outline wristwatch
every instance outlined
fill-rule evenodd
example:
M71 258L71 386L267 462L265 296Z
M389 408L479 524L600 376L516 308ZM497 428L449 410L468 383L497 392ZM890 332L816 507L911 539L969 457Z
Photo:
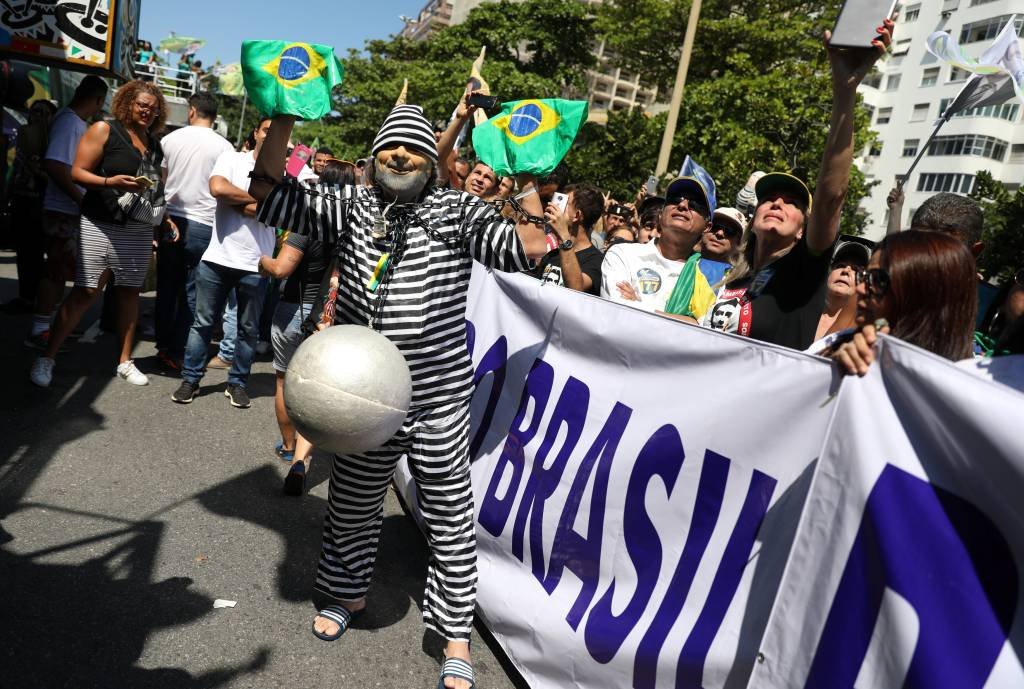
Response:
M558 244L558 248L561 250L569 250L573 248L574 244L571 238L568 238Z

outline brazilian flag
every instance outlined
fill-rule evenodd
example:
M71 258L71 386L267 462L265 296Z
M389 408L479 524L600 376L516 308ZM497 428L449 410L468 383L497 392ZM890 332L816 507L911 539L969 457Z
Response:
M535 99L503 103L501 112L473 130L473 147L476 155L500 176L528 173L537 176L547 175L560 163L570 148L582 123L587 118L587 102L556 99Z
M244 41L242 45L241 60L245 88L250 100L260 113L270 116L281 114L293 115L306 120L317 120L332 111L331 90L342 82L344 69L335 56L332 48L324 45L281 41Z

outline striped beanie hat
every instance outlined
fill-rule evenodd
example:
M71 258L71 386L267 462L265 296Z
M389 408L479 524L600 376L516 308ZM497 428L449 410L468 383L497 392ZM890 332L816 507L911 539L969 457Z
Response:
M381 150L402 145L419 151L436 164L438 160L438 154L432 126L426 118L421 107L417 105L398 105L390 112L376 136L372 148L372 153L375 157Z

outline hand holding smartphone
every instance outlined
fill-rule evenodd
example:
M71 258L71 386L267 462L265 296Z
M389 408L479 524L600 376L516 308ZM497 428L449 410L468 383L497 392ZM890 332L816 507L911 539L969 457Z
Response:
M879 38L876 28L879 24L881 18L892 18L897 0L846 0L840 12L830 40L830 45L839 47L852 48L871 48L873 41Z
M478 107L483 110L488 111L494 109L498 102L498 96L491 96L475 93L469 96L468 105Z
M141 186L145 190L151 189L154 185L153 181L149 178L144 176L138 176L134 178L135 182Z

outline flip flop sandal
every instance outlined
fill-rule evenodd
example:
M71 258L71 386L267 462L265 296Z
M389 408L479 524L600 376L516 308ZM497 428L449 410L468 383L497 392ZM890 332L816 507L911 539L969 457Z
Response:
M442 665L438 685L438 689L445 689L444 680L447 676L458 679L463 679L470 682L470 689L476 688L474 672L472 665L463 659L452 657L445 659Z
M305 487L306 472L304 463L300 461L292 465L284 481L283 492L288 495L299 496L303 495Z
M278 442L275 446L275 454L280 458L285 461L290 462L294 460L294 449L288 450L284 449L283 442Z
M337 624L339 627L338 631L332 635L325 634L316 630L315 623L315 619L311 629L316 637L326 641L335 641L343 635L349 626L352 620L356 619L362 614L363 610L352 612L343 606L338 604L335 604L327 606L318 612L317 616L323 617Z

